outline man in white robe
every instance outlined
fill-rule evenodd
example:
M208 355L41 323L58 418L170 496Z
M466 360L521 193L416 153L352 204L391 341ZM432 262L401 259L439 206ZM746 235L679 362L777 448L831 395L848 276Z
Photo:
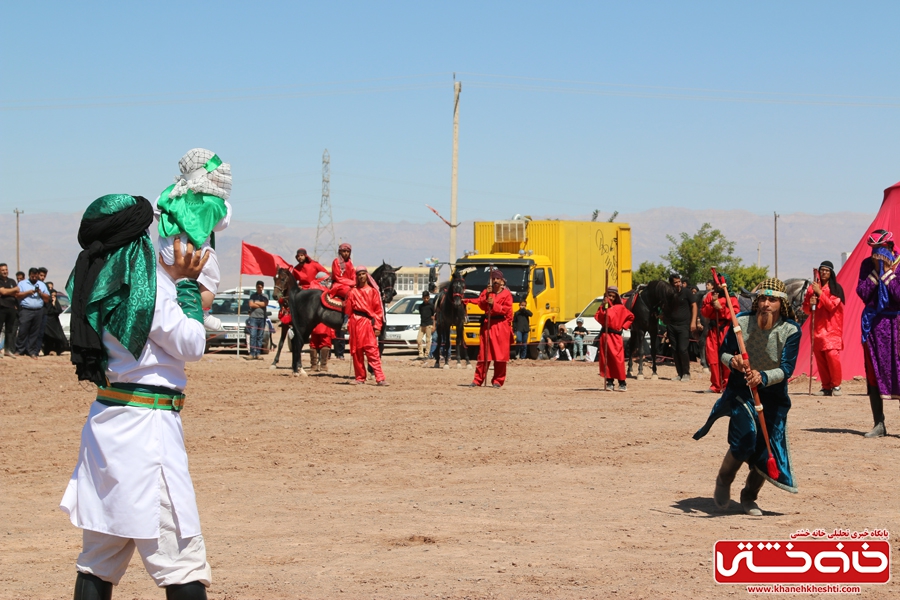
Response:
M68 285L73 302L72 357L79 379L97 382L99 391L82 432L78 461L60 505L74 525L83 529L83 550L77 560L76 600L109 599L136 549L156 585L165 588L167 600L204 600L211 578L184 442L180 411L184 404L185 363L201 359L206 341L197 279L207 259L189 245L184 255L177 246L173 266L160 261L158 268L146 228L152 223L152 205L144 198L113 194L97 200L86 210L78 236L83 249Z

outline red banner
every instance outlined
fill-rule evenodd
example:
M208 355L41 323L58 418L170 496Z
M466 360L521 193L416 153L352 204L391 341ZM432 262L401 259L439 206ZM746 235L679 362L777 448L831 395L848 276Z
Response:
M261 275L274 277L279 267L290 269L291 265L287 263L284 259L277 255L269 253L259 247L242 242L241 273L252 275Z

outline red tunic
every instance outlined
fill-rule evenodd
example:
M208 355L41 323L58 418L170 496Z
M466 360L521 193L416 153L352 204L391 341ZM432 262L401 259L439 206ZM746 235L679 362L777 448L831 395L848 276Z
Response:
M624 361L624 345L621 333L624 329L629 329L634 320L634 314L622 304L613 304L607 310L602 303L595 316L595 321L608 327L609 332L605 331L601 334L600 345L600 352L606 354L601 356L599 362L600 374L606 378L622 381L626 380L626 373Z
M312 284L317 281L316 277L318 273L322 273L329 274L328 270L319 263L310 259L305 262L294 267L292 271L294 276L301 288L306 289Z
M819 297L815 314L815 329L813 335L813 348L818 351L831 350L843 350L842 336L844 304L832 294L828 286L822 285L822 292ZM810 301L814 291L811 285L807 290L803 305L804 312L811 315L811 308Z
M333 260L332 269L332 280L331 295L336 296L343 299L347 297L350 289L356 286L356 272L350 259L343 262L345 267L341 268L341 259L337 258Z
M475 302L485 313L480 332L481 342L479 350L478 361L483 362L489 360L497 362L508 362L510 357L510 345L512 337L513 297L507 288L503 288L499 293L495 294L488 288L482 292ZM488 303L488 295L493 295L494 300L493 307ZM488 341L489 351L486 355L485 340Z
M384 381L384 375L381 366L375 330L382 330L384 316L380 293L368 284L362 287L354 287L350 289L345 305L345 311L348 315L348 330L350 341L350 350L356 380L363 383L366 379L365 359L375 372L376 381Z
M719 354L721 346L724 342L725 336L731 326L731 315L723 299L717 299L711 291L705 295L701 308L701 314L709 320L709 329L707 333L705 349L707 361L710 371L711 389L716 392L721 392L724 388L730 373L728 366L720 363ZM737 298L730 296L735 315L741 312Z

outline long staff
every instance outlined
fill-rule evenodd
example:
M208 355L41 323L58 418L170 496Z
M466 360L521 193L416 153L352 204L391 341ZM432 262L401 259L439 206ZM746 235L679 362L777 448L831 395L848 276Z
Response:
M726 301L731 317L733 330L736 336L744 365L744 374L748 375L751 369L741 327L734 311L724 277L720 278L715 268L711 268L713 279L725 291ZM756 387L751 387L755 409L758 414L760 429L763 435L768 453L767 470L770 478L777 479L779 475L776 461L772 452L761 401Z
M603 331L601 337L601 343L603 355L604 379L602 386L603 390L607 390L606 381L609 373L608 366L608 357L607 353L608 347L608 313L611 306L607 306L604 315L604 320ZM605 281L603 293L604 298L602 304L605 305L607 301L606 297L609 286L609 270L605 269Z
M489 303L487 310L484 314L483 319L482 335L480 341L484 348L485 365L484 376L482 386L486 386L488 381L488 370L490 366L490 330L492 310L493 306ZM489 291L487 297L489 300L493 293L492 287L493 283L493 278L494 266L490 263L489 270Z
M810 299L811 316L810 339L809 377L808 386L808 395L812 395L812 386L813 352L815 329L815 319L818 297L814 292ZM813 282L818 282L818 269L813 269L814 273L813 278Z

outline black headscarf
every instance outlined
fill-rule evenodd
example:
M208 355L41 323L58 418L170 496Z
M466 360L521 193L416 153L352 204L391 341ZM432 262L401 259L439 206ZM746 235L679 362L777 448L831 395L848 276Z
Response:
M143 237L147 238L145 244L153 248L146 231L153 221L153 207L147 199L140 196L110 195L96 200L86 211L78 232L78 241L83 250L79 255L69 283L72 302L71 340L71 361L75 366L79 380L91 381L99 386L107 384L105 373L107 355L102 340L103 321L110 316L102 308L98 311L89 307L96 301L95 286L111 255L117 250ZM121 340L133 353L138 342L142 349L149 331L149 325L135 327L132 319L119 319L123 327L136 334L129 340ZM127 282L127 274L123 277L121 273L113 275L119 288L124 287L123 282ZM128 303L119 298L117 304L109 303L114 306L123 306L129 310ZM140 270L147 271L147 264L142 264ZM152 289L155 303L155 284ZM115 288L107 297L114 296ZM145 296L149 291L141 290ZM92 325L91 320L100 326Z
M823 261L819 268L823 267L830 270L830 276L826 284L829 288L831 295L839 299L841 303L847 304L842 287L836 282L836 273L832 261Z

